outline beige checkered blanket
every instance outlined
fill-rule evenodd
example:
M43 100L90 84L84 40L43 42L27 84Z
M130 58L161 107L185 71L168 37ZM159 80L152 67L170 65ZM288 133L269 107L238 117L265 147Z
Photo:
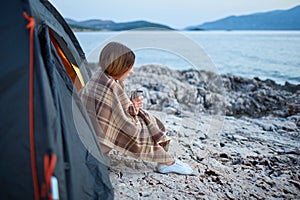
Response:
M130 156L147 161L158 162L165 162L170 161L173 159L167 151L168 150L170 139L165 135L166 131L164 125L155 117L142 109L137 113L132 103L126 93L122 82L116 81L101 71L97 72L80 92L79 94L83 103L86 107L93 124L96 130L99 142L107 146Z

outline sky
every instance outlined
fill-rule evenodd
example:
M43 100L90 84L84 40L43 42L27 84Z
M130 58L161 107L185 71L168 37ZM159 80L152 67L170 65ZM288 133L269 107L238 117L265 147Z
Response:
M275 10L284 10L289 9L300 4L300 0L105 0L49 0L64 17L73 19L79 21L91 19L111 20L115 22L125 22L139 20L148 20L146 21L167 25L173 28L179 29L212 21L233 15L242 15Z

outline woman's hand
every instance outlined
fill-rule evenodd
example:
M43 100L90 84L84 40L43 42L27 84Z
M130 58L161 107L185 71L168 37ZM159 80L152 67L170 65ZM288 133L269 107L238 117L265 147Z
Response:
M139 96L133 99L131 99L132 102L136 110L139 111L143 106L144 101L143 96Z

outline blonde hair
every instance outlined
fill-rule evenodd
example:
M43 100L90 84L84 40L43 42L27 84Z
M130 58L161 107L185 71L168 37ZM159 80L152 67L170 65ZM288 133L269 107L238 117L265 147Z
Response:
M116 42L110 42L103 48L100 54L99 61L99 65L103 68L104 72L111 76L118 76L122 75L130 69L132 68L135 60L135 55L131 49L130 49L126 46L120 43Z

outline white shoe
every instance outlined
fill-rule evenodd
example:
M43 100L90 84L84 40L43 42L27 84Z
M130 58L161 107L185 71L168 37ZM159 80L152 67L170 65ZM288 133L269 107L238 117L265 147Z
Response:
M187 164L182 162L179 160L175 160L175 163L171 165L158 164L157 167L158 172L166 174L167 173L174 173L186 175L189 175L193 173L193 169Z

